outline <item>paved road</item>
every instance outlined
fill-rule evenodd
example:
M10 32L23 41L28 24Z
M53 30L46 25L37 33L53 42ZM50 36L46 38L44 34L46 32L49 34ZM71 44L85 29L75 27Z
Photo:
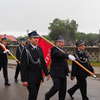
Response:
M14 75L14 71L16 70L9 68L9 75L11 86L9 87L5 87L3 83L2 70L0 73L0 100L27 100L27 96L28 94L26 88L22 87L20 83L16 84L16 82L15 84L13 79ZM96 80L92 78L88 78L88 95L90 99L91 100L100 100L100 79L96 79ZM50 80L48 81L47 81L43 84L41 86L38 97L38 100L44 100L44 95L52 85L52 81ZM75 96L75 100L81 100L81 98L79 90L75 93L74 98ZM69 88L75 84L75 81L72 82L71 79L70 81L68 77L68 88ZM58 100L57 95L57 94L50 100ZM68 94L66 94L66 100L70 100L70 98Z

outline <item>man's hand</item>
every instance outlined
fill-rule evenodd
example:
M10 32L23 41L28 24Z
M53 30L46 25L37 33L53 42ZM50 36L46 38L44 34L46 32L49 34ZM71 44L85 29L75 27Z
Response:
M4 53L9 53L9 50L8 49L3 52Z
M29 85L28 82L22 82L22 85L26 87L30 86Z
M72 55L68 55L68 58L73 61L75 61L76 58Z
M18 60L16 60L17 64L20 64L20 61Z

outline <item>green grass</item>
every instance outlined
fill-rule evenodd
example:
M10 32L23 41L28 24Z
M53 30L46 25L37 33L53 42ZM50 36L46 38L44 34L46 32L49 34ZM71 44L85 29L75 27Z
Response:
M14 59L13 57L9 55L8 58L9 59L15 60Z
M100 62L93 61L92 60L91 65L95 67L96 65L96 67L100 67Z

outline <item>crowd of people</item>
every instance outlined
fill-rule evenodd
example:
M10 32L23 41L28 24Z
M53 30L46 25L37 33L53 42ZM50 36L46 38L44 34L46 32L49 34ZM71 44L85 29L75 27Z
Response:
M15 82L18 83L18 76L20 72L21 77L22 85L26 87L28 91L29 95L28 96L28 100L37 100L38 92L42 81L43 82L44 82L44 78L42 72L46 73L45 74L45 77L47 77L47 80L52 79L53 85L50 89L46 94L43 95L45 96L44 100L50 100L58 91L58 96L59 100L65 100L66 93L67 91L72 100L74 99L74 94L77 89L81 89L80 90L82 96L82 100L89 100L88 96L87 95L87 77L91 75L90 74L82 69L74 62L75 60L77 61L90 71L94 73L94 70L89 61L89 58L85 51L86 46L85 45L84 41L80 41L82 40L76 42L76 50L74 54L73 55L65 53L63 48L64 46L64 38L63 40L62 36L58 36L58 37L55 42L55 47L54 45L51 49L50 56L51 54L51 61L50 68L48 71L48 67L46 64L43 54L42 48L38 46L38 38L40 37L35 30L34 32L28 33L28 40L27 40L24 38L23 38L19 41L19 45L16 50L17 65L16 68L14 79ZM8 49L4 50L2 47L2 43L6 48L7 44L7 41L6 43L7 38L2 38L0 45L0 70L2 70L3 68L4 82L5 86L10 86L10 84L8 78L8 69L7 67L8 63L7 54L9 50ZM71 88L67 90L67 78L69 74L70 73L71 73L71 80L74 80L76 76L77 83ZM70 72L68 65L67 61L68 59L72 61L72 69ZM27 43L25 42L28 41Z

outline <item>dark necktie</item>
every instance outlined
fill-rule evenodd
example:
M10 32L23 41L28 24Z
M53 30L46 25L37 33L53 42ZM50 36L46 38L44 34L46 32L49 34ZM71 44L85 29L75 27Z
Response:
M36 62L39 57L39 55L37 49L38 48L34 48L34 59Z

